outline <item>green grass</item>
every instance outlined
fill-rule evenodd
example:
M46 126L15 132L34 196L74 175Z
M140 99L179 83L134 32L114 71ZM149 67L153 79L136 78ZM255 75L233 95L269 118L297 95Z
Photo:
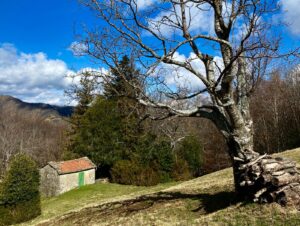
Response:
M290 150L280 153L275 154L275 156L280 156L288 158L293 160L297 162L299 166L300 164L300 148L298 148L296 149Z
M80 209L91 205L114 200L116 198L122 198L123 195L125 199L132 196L130 195L142 195L146 193L156 192L168 187L172 186L176 184L174 181L169 183L161 184L154 186L149 187L112 184L97 183L93 185L89 185L78 188L55 197L49 198L42 198L42 215L30 222L27 222L23 225L27 225L31 224L34 225L46 219L49 219L53 217L57 217L66 213L70 211L77 211Z
M180 183L170 183L149 187L128 186L113 184L97 184L88 186L69 192L57 197L48 199L43 199L42 204L42 216L24 225L35 225L44 221L43 226L48 225L150 225L242 225L257 225L261 226L266 225L276 225L293 226L300 225L300 212L292 207L284 208L275 203L262 205L250 203L243 203L238 201L235 197L233 185L232 169L229 168L188 181ZM300 148L277 154L280 156L290 158L300 163Z
M292 208L283 208L276 204L269 204L261 205L250 203L252 204L241 204L240 206L231 208L225 209L217 213L211 217L208 222L212 222L216 224L222 223L226 225L246 225L253 226L251 225L264 226L295 226L300 225L300 217L299 212Z

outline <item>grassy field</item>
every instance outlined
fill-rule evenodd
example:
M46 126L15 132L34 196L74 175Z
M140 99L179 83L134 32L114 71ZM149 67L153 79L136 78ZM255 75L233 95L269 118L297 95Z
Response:
M42 215L30 222L27 222L22 225L35 225L49 219L56 218L65 214L71 211L79 211L84 208L91 207L100 203L104 203L111 202L115 200L120 200L129 199L136 196L157 192L168 187L174 186L177 183L173 182L162 184L150 187L134 186L121 185L117 184L111 184L97 183L93 185L88 185L65 193L59 196L50 198L42 198Z
M245 203L237 201L233 189L232 169L229 168L188 181L180 183L170 183L149 187L126 186L114 184L97 184L80 188L54 198L47 199L43 199L42 204L43 213L39 218L22 225L139 225L252 225L300 225L300 213L294 207L284 208L276 204L269 204L261 205L250 203ZM280 156L287 157L296 160L300 165L300 148L277 154Z

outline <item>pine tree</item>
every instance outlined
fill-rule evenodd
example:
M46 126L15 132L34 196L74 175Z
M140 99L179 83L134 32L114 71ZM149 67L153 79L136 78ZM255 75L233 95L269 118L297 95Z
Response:
M72 116L73 118L73 124L77 125L78 126L79 121L78 121L81 116L85 113L89 106L91 104L95 97L95 92L97 88L97 82L96 77L92 75L92 73L88 71L85 71L80 74L80 80L78 85L75 85L69 90L67 92L68 95L73 97L78 103L74 110L74 112Z
M116 67L110 69L110 81L105 82L103 95L99 95L91 104L87 106L80 118L80 126L76 127L76 131L72 141L71 151L79 156L87 156L98 166L99 172L99 176L107 176L112 178L114 182L129 184L146 185L152 185L162 181L167 181L171 179L175 161L174 155L167 140L161 137L160 138L145 129L145 125L140 123L140 117L145 111L136 100L135 95L139 95L132 86L137 86L142 87L139 81L139 72L131 60L125 55ZM189 172L188 165L184 171L178 171L175 178L182 178L182 172ZM83 104L86 96L87 95L83 95ZM83 91L89 90L85 88ZM89 86L82 86L83 88Z
M13 158L11 162L8 170L1 185L0 193L0 225L7 225L19 223L33 218L41 214L41 209L40 203L39 182L39 173L38 168L35 162L28 156L24 154L18 154Z
M65 144L64 157L66 159L70 159L75 158L81 156L73 150L77 144L75 140L79 130L82 123L81 121L84 115L95 98L96 94L96 90L98 86L97 79L92 73L88 71L84 71L76 76L80 76L79 84L74 84L70 89L66 91L66 94L73 99L78 102L71 117L70 122L71 126L68 132L69 142Z
M136 145L138 138L143 132L143 128L140 124L140 118L143 113L144 109L141 105L138 104L135 97L140 94L135 87L143 88L139 79L139 72L136 68L132 60L130 60L128 56L124 55L116 67L112 67L110 70L111 80L104 85L104 96L109 100L116 101L118 111L122 119L123 127L122 126L124 136L125 144L128 149L133 149L133 146Z
M70 152L74 153L79 156L88 156L97 166L100 172L101 170L101 176L109 176L109 169L113 166L114 162L126 157L127 150L124 139L122 119L117 108L117 104L116 101L108 100L101 96L96 98L96 99L82 117L81 116L80 124L73 138Z
M133 86L140 86L140 84L138 78L139 72L135 67L134 63L126 56L127 55L123 56L121 61L118 63L116 67L114 67L110 68L110 77L111 75L110 81L109 81L105 84L104 85L104 96L108 98L109 99L121 97L125 97L135 99L133 98L137 95L135 90Z
M131 98L133 94L130 83L137 84L138 72L127 56L124 56L117 68L110 68L111 76L111 80L104 84L104 94L96 97L93 94L96 87L96 79L91 79L89 74L83 74L80 82L80 86L75 87L73 95L77 98L78 104L73 115L71 120L73 125L70 134L70 142L65 153L65 158L72 158L82 156L89 156L99 168L103 171L104 175L107 175L110 168L117 160L129 158L130 152L133 150L140 132L139 120L136 101Z

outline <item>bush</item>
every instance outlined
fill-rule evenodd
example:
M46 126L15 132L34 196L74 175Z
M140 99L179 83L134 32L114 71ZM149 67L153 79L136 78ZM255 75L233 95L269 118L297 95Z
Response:
M178 155L181 159L185 160L188 166L189 170L192 174L194 176L198 176L201 174L200 170L202 165L203 157L203 148L201 143L196 137L192 136L187 136L182 142L178 151Z
M151 166L155 171L159 171L168 173L168 174L172 171L174 163L174 155L172 152L172 150L169 142L156 136L152 134L147 134L147 135L140 139L137 145L136 144L136 149L137 157L143 166L144 165Z
M143 186L152 186L157 184L160 183L160 176L158 171L156 171L150 167L148 166L144 167L141 167L141 170L139 174L138 173L137 181L136 185Z
M135 175L139 173L140 168L137 164L129 160L120 160L116 162L112 168L111 171L112 182L123 184L134 184L136 181L137 176Z
M14 224L26 221L31 219L41 214L40 200L39 187L39 172L37 167L34 161L29 157L23 154L17 154L13 159L1 185L0 206L0 224L5 225Z
M160 177L158 173L148 166L144 166L140 165L137 161L131 160L118 160L114 165L111 170L111 173L112 181L116 183L124 184L128 184L142 186L149 186L157 184L160 182Z
M186 162L188 161L178 158L174 165L174 166L172 174L172 178L176 180L177 181L182 181L187 180L192 178L191 172L190 172L188 163Z

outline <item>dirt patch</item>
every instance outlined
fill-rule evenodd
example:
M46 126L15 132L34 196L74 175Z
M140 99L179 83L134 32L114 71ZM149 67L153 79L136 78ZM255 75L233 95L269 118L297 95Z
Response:
M132 217L133 215L145 213L150 217L151 213L155 215L159 214L159 210L164 210L160 212L168 212L168 208L174 210L178 209L182 213L193 214L197 216L204 214L211 213L227 207L232 204L236 203L235 197L233 192L222 192L215 194L210 194L206 193L200 194L188 194L177 192L161 192L153 194L141 196L133 199L108 203L93 207L86 208L78 212L72 212L57 219L39 224L39 226L62 225L84 225L105 224L109 222L110 226L113 222L113 219L123 219ZM218 202L222 199L222 203Z

